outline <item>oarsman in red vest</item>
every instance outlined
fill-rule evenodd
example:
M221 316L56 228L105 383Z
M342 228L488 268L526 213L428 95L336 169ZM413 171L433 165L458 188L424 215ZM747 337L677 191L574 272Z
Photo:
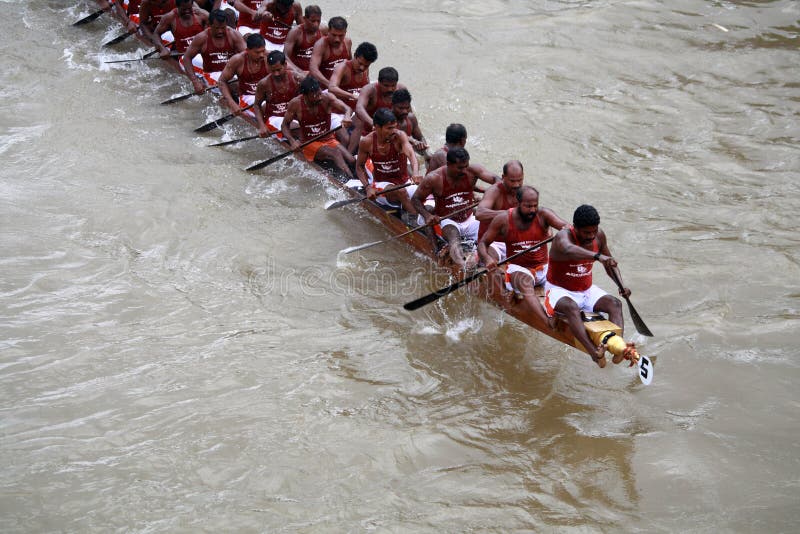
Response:
M425 224L440 224L442 235L448 242L450 259L463 268L466 264L466 259L462 250L462 240L476 242L479 224L470 209L453 217L447 218L450 213L473 203L473 189L478 179L490 184L500 181L500 177L490 172L480 164L470 164L470 158L466 149L459 147L448 151L447 165L429 173L425 176L412 197L413 206L423 219ZM423 204L430 194L434 196L435 204L433 212L429 211Z
M304 19L303 23L292 28L288 34L284 46L284 52L287 57L287 64L294 70L300 73L305 77L309 74L310 62L315 43L329 33L327 26L321 24L322 9L315 5L308 5L304 11Z
M559 231L551 246L545 288L545 310L551 318L557 313L565 318L572 333L583 345L599 367L606 367L605 346L594 346L585 330L581 317L581 311L604 312L609 320L622 328L624 326L621 301L592 284L592 269L595 261L600 262L609 276L616 275L622 287L619 294L628 298L632 291L623 285L616 261L611 255L604 232L599 229L600 218L596 209L589 205L580 205L573 215L573 224ZM616 364L624 358L620 355L611 360ZM634 343L627 343L632 348Z
M347 128L351 123L352 110L348 106L331 94L322 92L319 82L313 76L308 76L300 84L300 95L291 100L283 120L281 131L285 139L289 142L292 149L297 149L300 144L331 130L331 112L343 114L342 125ZM349 178L353 178L349 165L354 164L354 158L336 139L333 132L319 140L315 141L304 147L303 154L308 161L325 162L331 162ZM294 119L300 126L300 139L293 134L290 127Z
M293 0L272 0L274 1L264 2L259 9L257 19L260 23L259 32L265 37L268 50L278 50L283 51L285 41L289 32L295 24L300 25L303 21L303 13L300 3Z
M158 41L160 44L160 34L153 34L156 28L160 22L161 18L177 7L175 0L142 0L139 6L139 29L142 35L149 41L154 43Z
M257 127L255 119L247 115L242 115L243 108L253 103L257 86L260 80L269 74L269 69L267 63L267 54L264 37L256 33L251 33L245 38L247 49L231 57L219 77L218 86L222 94L224 103L235 115L240 116ZM239 100L236 99L227 82L231 81L235 75L239 78L237 83Z
M355 153L360 138L372 131L372 116L378 108L384 107L391 110L392 104L392 95L398 89L406 87L398 83L399 77L397 70L392 67L383 67L378 74L378 81L365 86L360 90L355 108L354 122L354 128L349 134L348 149Z
M501 177L502 181L493 185L486 190L476 209L476 218L479 222L478 240L479 242L496 216L505 213L510 209L518 206L517 194L524 181L524 170L521 162L513 160L504 164ZM488 252L494 259L499 261L506 258L504 241L500 241L488 242L489 248Z
M258 83L256 90L254 112L260 136L264 137L270 133L281 129L283 119L288 109L289 102L299 94L299 87L303 78L297 73L287 68L285 53L274 49L268 54L267 61L270 73Z
M445 165L448 151L453 148L460 147L465 147L467 139L467 130L462 124L456 123L452 123L446 128L445 137L445 145L434 153L426 165L428 173Z
M394 91L392 95L392 105L391 110L397 119L398 123L397 128L407 134L414 150L424 155L426 160L430 158L430 154L426 152L429 147L421 131L418 120L412 111L411 104L412 97L409 91L405 87Z
M378 58L377 48L372 43L362 42L357 46L352 59L346 60L335 67L329 81L328 90L353 109L355 108L359 94L362 88L369 83L369 68Z
M328 23L328 34L323 38L315 42L309 66L309 74L317 79L323 89L328 89L330 78L337 64L352 58L352 40L346 35L348 23L344 18L337 16L331 18Z
M227 25L227 17L224 11L216 9L209 13L209 22L210 26L203 32L195 36L192 40L183 57L183 65L191 65L194 57L199 54L202 58L202 65L205 79L197 76L192 69L185 69L184 73L192 82L195 92L199 94L206 88L204 81L214 83L232 56L245 50L246 46L244 39L239 32Z
M153 43L159 50L161 58L167 60L172 67L181 72L181 67L178 61L170 56L173 51L184 54L188 48L190 43L194 37L204 31L208 24L208 13L194 5L193 0L175 0L176 8L162 16L155 29ZM163 45L159 35L171 30L174 40L170 49ZM187 71L193 71L192 63L184 66Z
M509 256L522 251L549 237L551 227L559 230L568 224L550 209L539 207L539 192L531 186L521 186L514 191L518 206L499 213L493 220L479 241L478 254L488 270L492 272L496 270L498 259L489 252L491 243L502 243ZM548 260L547 245L542 245L506 264L505 277L506 288L522 297L523 305L532 311L545 328L552 324L534 291L534 286L544 284L547 272Z
M356 175L364 187L366 196L383 204L400 204L405 211L412 215L418 214L410 200L416 187L412 186L376 197L376 193L384 189L407 183L409 179L408 164L411 163L413 183L417 184L423 179L419 171L419 165L407 135L403 132L397 129L397 119L391 111L385 108L380 108L375 113L373 119L375 130L361 139L356 162ZM373 169L371 182L365 166L368 159L372 159Z
M257 21L258 13L263 0L229 0L227 4L233 7L238 11L238 17L236 27L241 34L245 36L251 33L258 33L259 29L259 24Z

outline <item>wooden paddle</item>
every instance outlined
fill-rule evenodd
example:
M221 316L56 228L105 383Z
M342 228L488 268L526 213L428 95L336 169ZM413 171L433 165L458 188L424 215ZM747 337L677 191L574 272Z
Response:
M232 113L215 120L205 124L193 130L195 132L200 133L210 131L226 123L234 118L239 115ZM241 110L246 111L252 108L255 104L251 104L246 107Z
M248 171L261 169L269 165L286 157L312 143L317 141L334 132L342 128L342 124L330 130L312 138L302 143L296 147L267 160L254 164L246 168Z
M250 136L223 142L216 143L206 146L210 147L214 147L225 146L256 139L261 138L261 135L253 135L255 136ZM277 131L271 132L267 135L263 137L265 139L280 133L282 132L278 129Z
M140 58L132 58L121 60L106 61L103 63L118 63L129 62L144 61L156 59L163 59L159 56L155 56L158 54L158 49L145 55ZM172 52L169 57L176 58L183 55L177 52Z
M88 15L80 19L72 24L73 26L77 26L85 24L95 20L101 16L106 10L101 9Z
M352 198L334 202L325 208L327 210L335 209L343 206L351 204L360 202L368 198L364 196L359 198ZM410 182L408 182L399 186L388 188L376 193L377 195L381 195L402 189L414 185Z
M181 101L189 98L193 96L198 96L219 86L215 84L205 87L201 93L192 92L181 95L167 100L160 103L162 105L166 105ZM238 80L235 77L225 83L231 83Z
M426 223L426 224L413 228L410 230L387 239L379 241L368 243L358 246L349 248L344 251L344 254L348 254L360 250L399 239L405 236L431 226L434 224L432 223ZM443 219L452 217L452 216L474 208L478 205L478 201L472 204L454 211L445 216L441 217Z
M128 31L103 44L102 46L107 47L112 46L121 42L138 31L138 27L137 29L131 30Z
M627 296L624 296L625 301L627 302L630 315L636 330L640 334L649 337L653 337L653 334L645 324L635 309ZM610 270L612 276L611 277L621 292L624 290L619 277L615 268Z
M456 283L419 298L404 305L404 309L412 311L435 301L442 297L451 293L487 273L489 271L484 268ZM552 241L556 237L552 236L547 239L537 243L517 253L516 253L497 263L498 266L509 262L531 251Z

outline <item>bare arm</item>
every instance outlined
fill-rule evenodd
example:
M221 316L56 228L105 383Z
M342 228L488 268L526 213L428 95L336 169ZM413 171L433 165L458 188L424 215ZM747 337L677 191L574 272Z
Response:
M479 241L477 250L482 261L488 270L491 271L497 267L497 260L488 254L488 245L495 241L505 239L508 225L508 217L504 212L500 212L501 214L493 218L488 228Z
M366 195L370 198L375 198L375 190L369 182L369 178L365 166L366 161L371 156L372 140L374 133L360 138L356 163L356 175L357 177L365 188Z
M476 177L481 180L489 184L499 183L501 180L500 176L496 175L497 174L491 172L482 165L480 164L471 164L470 168Z
M300 68L292 62L291 58L295 52L295 48L299 43L303 33L305 31L302 25L293 28L290 31L284 44L284 52L288 66L293 70L304 75L308 73Z
M422 181L422 177L419 170L419 164L408 136L403 131L398 131L397 136L400 141L402 153L404 154L411 165L412 171L412 179L413 183L418 184Z
M542 208L539 210L544 220L547 225L556 229L556 230L560 230L568 225L567 221L560 218L555 212L550 209L546 208Z
M440 218L432 213L425 207L424 203L428 196L434 193L434 184L437 177L431 173L430 173L424 177L414 194L411 200L412 204L417 211L423 218L426 224L439 224Z
M493 207L500 195L500 189L497 187L490 187L485 192L477 207L475 216L477 220L482 221L487 220L491 221L499 214L505 212L502 210L495 210Z
M328 90L332 94L349 105L355 104L355 97L350 93L340 88L340 84L347 81L344 79L346 70L348 66L346 61L336 65L329 81Z
M327 88L329 84L329 80L323 75L320 69L321 63L326 59L327 43L324 38L317 41L314 45L310 61L309 74L318 80L318 81L322 87Z
M368 84L361 89L361 90L355 106L355 112L357 116L362 122L362 123L371 127L373 126L373 122L367 111L367 108L371 102L376 91L374 84Z
M290 126L292 121L296 120L299 122L300 99L303 97L295 97L289 104L281 126L281 131L285 139L289 142L290 146L294 151L300 143L299 140L292 135Z
M253 109L257 125L259 136L264 137L269 133L262 109L262 105L269 101L270 96L269 85L269 75L258 82L254 98L254 105Z
M237 113L241 111L238 103L234 98L227 82L229 82L237 73L244 60L244 56L238 55L232 57L227 63L221 74L217 85L221 91L224 103L233 113Z
M183 57L183 65L192 65L192 59L201 52L206 43L208 36L208 32L202 32L193 38ZM200 77L194 74L194 69L190 68L185 68L183 71L185 76L190 80L196 93L200 93L205 89Z

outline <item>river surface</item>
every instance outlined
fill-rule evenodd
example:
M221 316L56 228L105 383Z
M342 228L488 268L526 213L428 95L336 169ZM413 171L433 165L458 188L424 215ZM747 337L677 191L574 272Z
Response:
M484 532L612 531L791 532L800 525L800 241L794 220L800 209L800 1L359 0L320 1L324 16L345 15L354 43L373 41L380 51L371 76L387 64L399 69L431 145L439 146L451 121L467 125L471 158L498 172L505 161L520 158L543 203L568 219L579 203L595 204L637 310L656 337L627 332L656 363L654 384L646 387L623 365L598 369L585 354L561 345L463 292L413 313L401 306L447 281L424 259L399 242L344 256L340 250L388 235L358 209L323 210L339 194L316 171L290 157L255 174L242 169L279 151L266 140L218 150L204 145L252 133L246 124L231 122L220 132L197 135L191 129L221 114L210 95L165 107L158 103L189 88L156 62L103 64L145 52L134 39L107 50L99 46L121 30L107 15L81 28L69 24L97 8L91 1L4 1L0 28L0 221L0 532ZM614 284L600 272L595 281L610 292Z

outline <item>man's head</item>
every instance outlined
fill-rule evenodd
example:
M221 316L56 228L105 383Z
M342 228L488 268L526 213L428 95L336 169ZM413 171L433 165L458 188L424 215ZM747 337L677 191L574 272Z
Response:
M181 17L187 17L192 16L193 12L193 0L176 0L175 5L178 11L178 15Z
M304 96L309 104L318 104L322 100L322 95L319 82L314 77L309 75L300 83L298 90L300 94Z
M539 195L538 190L531 186L523 185L516 190L516 197L519 203L518 212L521 220L527 223L532 222L537 215L539 202Z
M519 196L524 179L524 172L522 164L517 160L511 160L504 164L502 174L503 183L507 190L514 192Z
M380 136L384 139L391 139L396 135L397 119L395 115L388 108L378 108L373 115L373 123Z
M267 57L267 61L269 68L270 74L279 78L285 72L286 64L286 59L285 55L282 51L274 50L269 53Z
M595 238L599 229L600 217L598 212L593 206L584 204L578 207L575 211L573 217L573 226L579 243L583 245L589 245Z
M246 37L247 55L251 60L256 60L263 59L267 56L265 45L265 40L263 36L258 33L251 33Z
M392 111L398 119L398 121L403 120L407 117L411 110L411 101L412 99L409 91L405 87L394 91L392 95Z
M445 134L445 142L449 145L456 145L465 146L467 138L467 131L464 125L457 123L451 123L447 128Z
M466 176L466 170L469 166L469 161L470 157L466 149L462 147L455 147L447 152L447 174L454 179L460 179Z
M307 5L304 12L305 22L305 26L308 31L314 34L319 28L321 20L322 12L320 7L316 5Z
M383 67L378 74L378 91L383 98L390 99L395 90L396 90L399 77L397 70L392 67Z
M342 17L336 16L330 19L328 23L328 34L327 38L328 42L331 47L338 47L343 43L346 35L348 25L346 20Z
M355 50L352 63L354 72L359 74L365 72L369 67L373 63L377 60L378 55L377 48L372 43L366 42L361 42Z
M224 10L216 9L209 12L209 19L210 35L215 38L221 38L225 36L227 25L227 16Z

